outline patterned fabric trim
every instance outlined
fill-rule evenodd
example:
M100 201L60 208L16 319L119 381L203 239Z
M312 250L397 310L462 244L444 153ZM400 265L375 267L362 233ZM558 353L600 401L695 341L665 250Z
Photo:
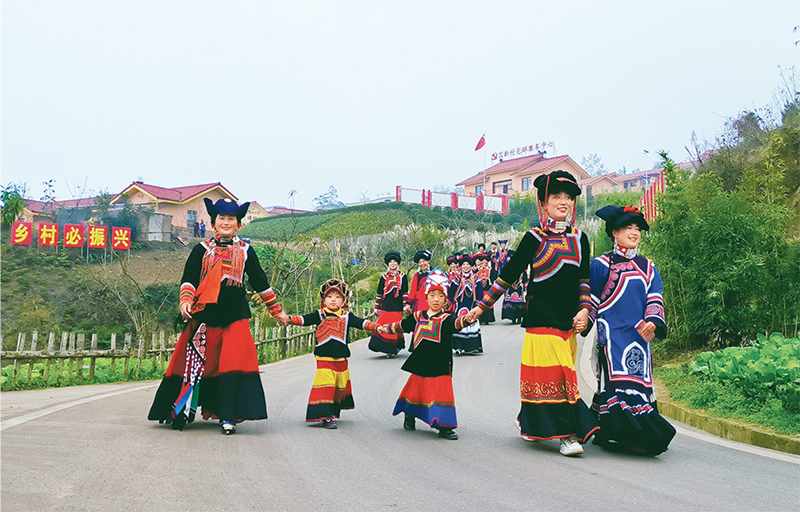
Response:
M576 231L561 235L550 235L542 239L535 255L531 263L531 280L535 282L543 281L554 275L566 264L579 266L582 258L580 240L580 232Z
M273 317L278 315L282 313L282 308L272 288L270 288L265 291L258 294L259 295Z
M291 325L302 326L304 325L304 321L302 316L298 315L289 315Z
M591 312L594 310L592 297L591 292L589 279L581 279L579 286L579 308L587 309Z
M483 298L478 305L482 310L486 311L492 308L499 298L510 288L511 284L504 281L498 277L495 281L490 289L484 294Z
M401 324L402 323L398 321L391 324L386 325L387 329L388 329L389 333L395 335L404 334Z
M362 329L369 332L374 332L377 328L378 324L376 322L364 320Z
M179 295L179 304L189 303L190 304L192 303L194 298L195 288L191 283L186 282L181 284Z

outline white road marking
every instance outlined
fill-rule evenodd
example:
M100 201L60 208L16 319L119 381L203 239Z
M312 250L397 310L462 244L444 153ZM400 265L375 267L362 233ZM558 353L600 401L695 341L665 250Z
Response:
M45 408L41 410L16 417L0 421L0 432L8 429L59 411L94 401L132 392L149 389L158 385L158 382L140 386L116 391L93 396L68 402Z

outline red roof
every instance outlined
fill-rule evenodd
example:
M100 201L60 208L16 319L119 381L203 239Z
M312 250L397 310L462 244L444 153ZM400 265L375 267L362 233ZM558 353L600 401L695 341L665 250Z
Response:
M224 191L231 199L236 200L238 199L218 182L208 184L169 188L160 187L139 182L133 182L110 202L113 204L122 196L133 188L137 188L161 201L168 201L180 203L185 202L201 194L218 187Z
M33 213L50 213L57 210L62 207L89 207L94 206L95 197L90 198L72 199L57 201L50 203L29 199L25 200L25 207Z
M531 156L507 160L499 163L457 184L457 186L479 183L483 181L484 175L489 176L496 173L512 171L511 176L517 175L545 170L566 160L570 159L569 155L565 155L549 158L545 158L543 154L537 154Z

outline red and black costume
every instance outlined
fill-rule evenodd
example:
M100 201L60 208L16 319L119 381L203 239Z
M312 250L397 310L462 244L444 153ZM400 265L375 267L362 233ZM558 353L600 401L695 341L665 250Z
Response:
M309 314L301 316L290 315L292 325L317 325L315 353L317 368L308 403L306 417L306 422L314 422L339 417L342 409L353 409L354 405L347 358L351 355L348 345L350 341L349 330L353 328L374 331L377 324L358 317L342 309L335 311L324 308Z
M213 418L233 422L267 418L266 402L259 374L256 346L249 327L250 310L244 284L245 273L250 284L258 293L273 316L280 314L282 310L252 247L237 237L231 239L213 238L196 245L188 257L183 274L179 302L191 304L191 318L178 340L165 375L160 385L147 419L173 424L173 428L180 429L185 423L193 421L197 406L202 407L204 419ZM215 217L212 204L208 211Z
M403 308L408 292L408 282L405 274L399 271L385 273L380 276L375 303L375 312L378 317L377 323L383 325L389 324L401 320ZM404 346L404 337L400 334L382 334L374 332L367 347L372 351L384 353L388 356L395 356ZM394 250L386 254L384 259L386 263L393 259L400 263L400 255Z

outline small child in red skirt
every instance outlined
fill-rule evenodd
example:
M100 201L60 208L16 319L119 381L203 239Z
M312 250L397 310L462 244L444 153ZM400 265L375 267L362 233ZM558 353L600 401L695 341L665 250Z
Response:
M452 383L452 335L470 323L467 316L456 317L444 311L447 302L446 289L448 277L441 269L437 268L428 276L425 291L429 309L417 312L401 321L377 328L381 331L396 334L412 332L413 351L401 368L411 374L396 403L393 415L404 412L404 429L415 430L415 418L419 418L432 427L439 430L439 437L451 440L458 440L455 430L457 422Z
M336 429L341 410L354 408L348 364L349 351L349 328L363 329L367 331L375 331L377 323L362 319L347 311L349 300L349 288L342 280L333 278L325 282L319 290L323 308L304 316L290 315L290 323L294 325L317 325L315 353L317 368L308 403L306 417L306 422L321 422L326 429Z

